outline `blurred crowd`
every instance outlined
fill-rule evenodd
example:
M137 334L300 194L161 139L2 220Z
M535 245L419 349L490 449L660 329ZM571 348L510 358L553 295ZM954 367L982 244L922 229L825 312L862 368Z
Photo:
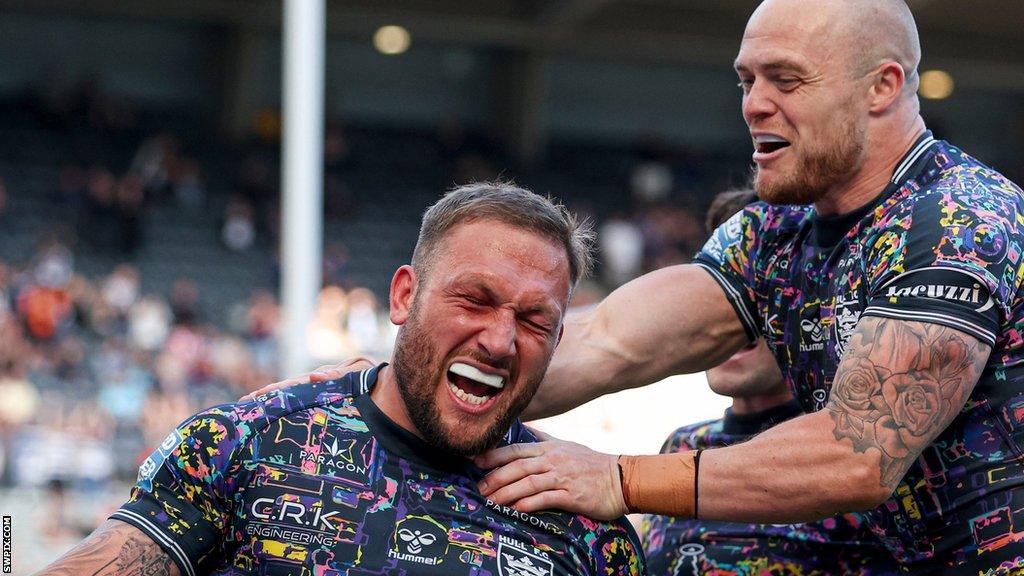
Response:
M219 327L208 321L198 283L182 278L173 283L168 296L141 293L138 271L130 264L121 264L105 276L89 279L75 272L73 253L57 241L46 242L27 266L17 267L0 262L0 341L0 430L5 441L1 450L0 480L6 485L43 485L55 479L80 485L133 476L138 463L167 430L201 407L232 400L277 378L279 306L273 293L260 289L228 311L228 325ZM320 294L309 336L309 347L322 362L359 352L385 356L392 339L373 293L364 288L345 289L329 284Z

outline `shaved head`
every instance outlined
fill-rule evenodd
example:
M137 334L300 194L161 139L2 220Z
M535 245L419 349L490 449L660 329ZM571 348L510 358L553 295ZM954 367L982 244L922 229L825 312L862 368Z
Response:
M829 46L829 51L846 62L852 75L861 77L885 62L896 62L903 68L906 78L906 90L916 94L918 82L917 70L921 57L920 41L915 20L905 0L765 0L750 18L745 36L761 32L765 28L782 23L787 26L803 28L812 33L812 37Z
M921 58L921 49L916 23L910 10L903 0L845 0L840 3L845 14L842 28L846 30L852 70L855 74L866 74L884 62L895 61L903 68L907 79L905 89L916 93L919 80L917 71Z

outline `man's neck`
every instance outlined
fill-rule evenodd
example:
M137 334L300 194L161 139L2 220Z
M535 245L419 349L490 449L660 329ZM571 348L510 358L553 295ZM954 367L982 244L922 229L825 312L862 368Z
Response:
M392 363L380 369L377 380L370 393L370 396L376 406L389 418L404 429L422 439L423 437L412 421L399 388Z
M823 216L835 216L850 213L874 200L886 187L898 164L926 129L922 118L918 115L916 119L900 137L886 136L867 143L868 153L864 163L848 181L828 192L825 197L815 203L816 212Z
M734 397L731 408L732 412L737 415L746 415L766 411L791 401L793 397L789 389L785 389L773 394L768 394L745 397Z

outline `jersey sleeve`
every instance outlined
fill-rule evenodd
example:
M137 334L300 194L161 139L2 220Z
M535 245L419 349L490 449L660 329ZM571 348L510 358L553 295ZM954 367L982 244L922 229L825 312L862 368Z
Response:
M887 211L890 216L870 245L866 263L869 282L869 300L864 315L910 320L943 325L966 333L992 346L996 342L1001 320L1009 317L1018 287L1017 272L1020 268L1020 247L1024 245L1020 224L1019 196L1000 189L984 179L968 174L956 178L948 177L926 194L910 196L905 207L897 206Z
M230 494L235 488L231 473L232 459L240 444L238 430L225 411L213 408L190 418L173 430L140 467L137 482L128 501L109 517L131 524L148 535L174 560L183 576L194 576L212 552L218 549L228 523Z
M757 315L755 292L754 254L759 244L758 230L762 214L758 203L743 209L717 228L694 259L693 264L708 272L723 290L743 325L751 343L760 336L759 326L756 321Z

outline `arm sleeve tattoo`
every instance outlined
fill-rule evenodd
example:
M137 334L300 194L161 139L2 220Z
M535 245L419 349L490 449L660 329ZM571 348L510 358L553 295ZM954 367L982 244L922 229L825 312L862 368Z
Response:
M880 468L882 486L893 490L907 469L929 443L946 428L965 404L983 369L991 348L972 336L940 325L872 317L862 319L839 366L827 406L834 424L835 439L851 439L855 452L862 453L874 448L881 453Z
M55 562L41 571L35 576L109 576L120 575L143 576L180 576L177 567L165 552L150 538L133 526L116 520L108 520L82 542Z

